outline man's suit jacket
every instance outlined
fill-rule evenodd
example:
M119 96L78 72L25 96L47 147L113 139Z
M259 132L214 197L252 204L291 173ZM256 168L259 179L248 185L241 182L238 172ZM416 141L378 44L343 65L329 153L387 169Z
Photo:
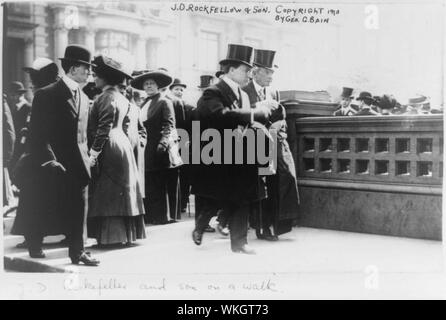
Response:
M221 155L221 164L202 165L192 165L193 176L192 180L193 192L198 195L215 199L222 202L238 203L249 202L265 198L265 188L257 173L257 167L254 165L246 165L224 164L224 150L218 150ZM224 148L223 133L224 128L233 130L242 127L249 126L251 119L251 114L249 106L249 96L241 89L241 103L247 105L247 108L243 108L232 89L221 79L218 83L207 88L198 102L195 112L196 119L200 121L200 127L202 131L210 128L219 130L222 140L221 147ZM191 141L193 153L195 149L194 145L195 141ZM267 119L262 119L265 124Z
M35 161L39 164L54 160L62 164L66 168L67 173L77 178L82 185L87 185L90 177L90 168L87 141L87 131L89 107L89 99L80 89L79 106L76 106L71 91L61 79L56 82L36 91L33 103L33 114L31 120L30 151Z

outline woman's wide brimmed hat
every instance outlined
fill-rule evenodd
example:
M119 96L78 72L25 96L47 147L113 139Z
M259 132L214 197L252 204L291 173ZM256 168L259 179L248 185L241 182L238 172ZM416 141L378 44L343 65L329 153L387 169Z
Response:
M63 61L68 61L80 63L93 66L95 65L90 62L91 58L91 54L89 50L84 47L80 45L70 45L66 47L64 57L59 59Z
M180 79L176 78L175 78L173 82L169 87L170 90L176 86L180 86L184 88L188 87L185 85L187 84L183 84Z
M399 108L400 104L398 102L392 95L388 94L384 94L384 95L380 97L378 106L382 109L388 109L392 110L398 108Z
M271 50L263 50L255 49L254 52L254 59L253 64L258 67L264 68L270 70L274 70L278 68L278 66L274 64L274 57L276 52Z
M143 87L144 82L148 79L153 79L157 84L160 90L161 89L167 87L171 85L173 81L173 79L166 71L162 70L153 70L144 73L134 78L131 83L131 86L136 89L140 90L144 90Z
M54 79L58 74L58 68L55 62L47 58L39 57L33 62L31 67L23 67L22 70L30 74L42 76L47 76L49 77L54 76Z
M251 61L252 59L253 48L248 46L242 45L233 44L229 44L226 59L220 61L220 65L224 65L228 63L234 62L237 63L241 63L250 67L252 67Z
M357 100L374 101L374 99L371 94L372 93L366 92L362 92L358 95L360 96L355 99Z
M109 74L124 76L125 78L134 79L131 75L131 70L122 63L116 60L104 55L96 56L92 62L93 66L93 71L99 73L106 75L111 75Z
M423 95L416 95L408 100L408 104L411 105L419 105L426 104L430 102L428 97L427 97Z

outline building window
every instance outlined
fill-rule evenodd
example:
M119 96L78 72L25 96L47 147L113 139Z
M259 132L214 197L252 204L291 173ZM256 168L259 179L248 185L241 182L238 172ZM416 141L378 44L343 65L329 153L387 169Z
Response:
M118 54L122 52L129 52L130 48L130 39L129 34L121 32L109 31L101 31L97 33L96 42L96 47L101 53L106 54Z
M81 38L81 33L79 29L70 29L68 33L68 44L85 44L84 38L82 36Z
M199 69L205 71L213 71L217 70L219 58L218 51L219 53L219 34L217 33L202 31L199 37L198 56L199 60L198 61Z

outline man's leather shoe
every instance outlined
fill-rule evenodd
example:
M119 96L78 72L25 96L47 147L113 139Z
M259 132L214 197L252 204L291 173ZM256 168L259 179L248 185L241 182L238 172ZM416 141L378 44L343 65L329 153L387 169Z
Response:
M243 245L242 247L233 249L231 250L236 253L251 254L256 254L256 251L247 245Z
M209 225L204 229L204 232L209 232L210 233L215 232L215 228L214 228Z
M33 250L29 250L29 254L31 258L45 258L46 256L42 250L43 249L37 249Z
M192 237L195 244L197 245L201 245L202 241L202 238L203 234L195 229L194 230L192 234Z
M71 257L71 260L73 264L77 265L81 262L87 266L97 266L101 263L98 260L91 257L89 252L83 252L80 256L76 257Z
M279 240L278 236L274 235L263 235L262 239L268 241L277 241Z
M218 232L222 235L224 236L228 236L229 234L229 229L226 227L222 227L222 225L218 224L217 227Z
M16 247L17 248L22 248L20 249L27 248L28 248L27 242L25 241L22 242L17 244Z

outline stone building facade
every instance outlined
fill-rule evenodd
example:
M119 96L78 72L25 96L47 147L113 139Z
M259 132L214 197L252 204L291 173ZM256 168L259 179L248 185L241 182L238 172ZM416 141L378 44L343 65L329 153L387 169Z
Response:
M29 66L36 57L47 57L59 63L58 58L63 56L65 47L69 44L76 43L82 44L95 53L103 53L123 57L135 70L164 67L191 87L188 93L192 97L198 94L199 77L203 74L214 74L218 67L218 61L225 56L228 43L240 43L262 48L267 39L269 48L280 48L282 32L268 21L262 19L221 16L213 16L197 13L172 13L168 5L159 3L125 2L29 2L19 3L7 3L4 9L4 30L6 35L4 44L3 79L5 84L15 80L30 82L21 70L22 66Z

